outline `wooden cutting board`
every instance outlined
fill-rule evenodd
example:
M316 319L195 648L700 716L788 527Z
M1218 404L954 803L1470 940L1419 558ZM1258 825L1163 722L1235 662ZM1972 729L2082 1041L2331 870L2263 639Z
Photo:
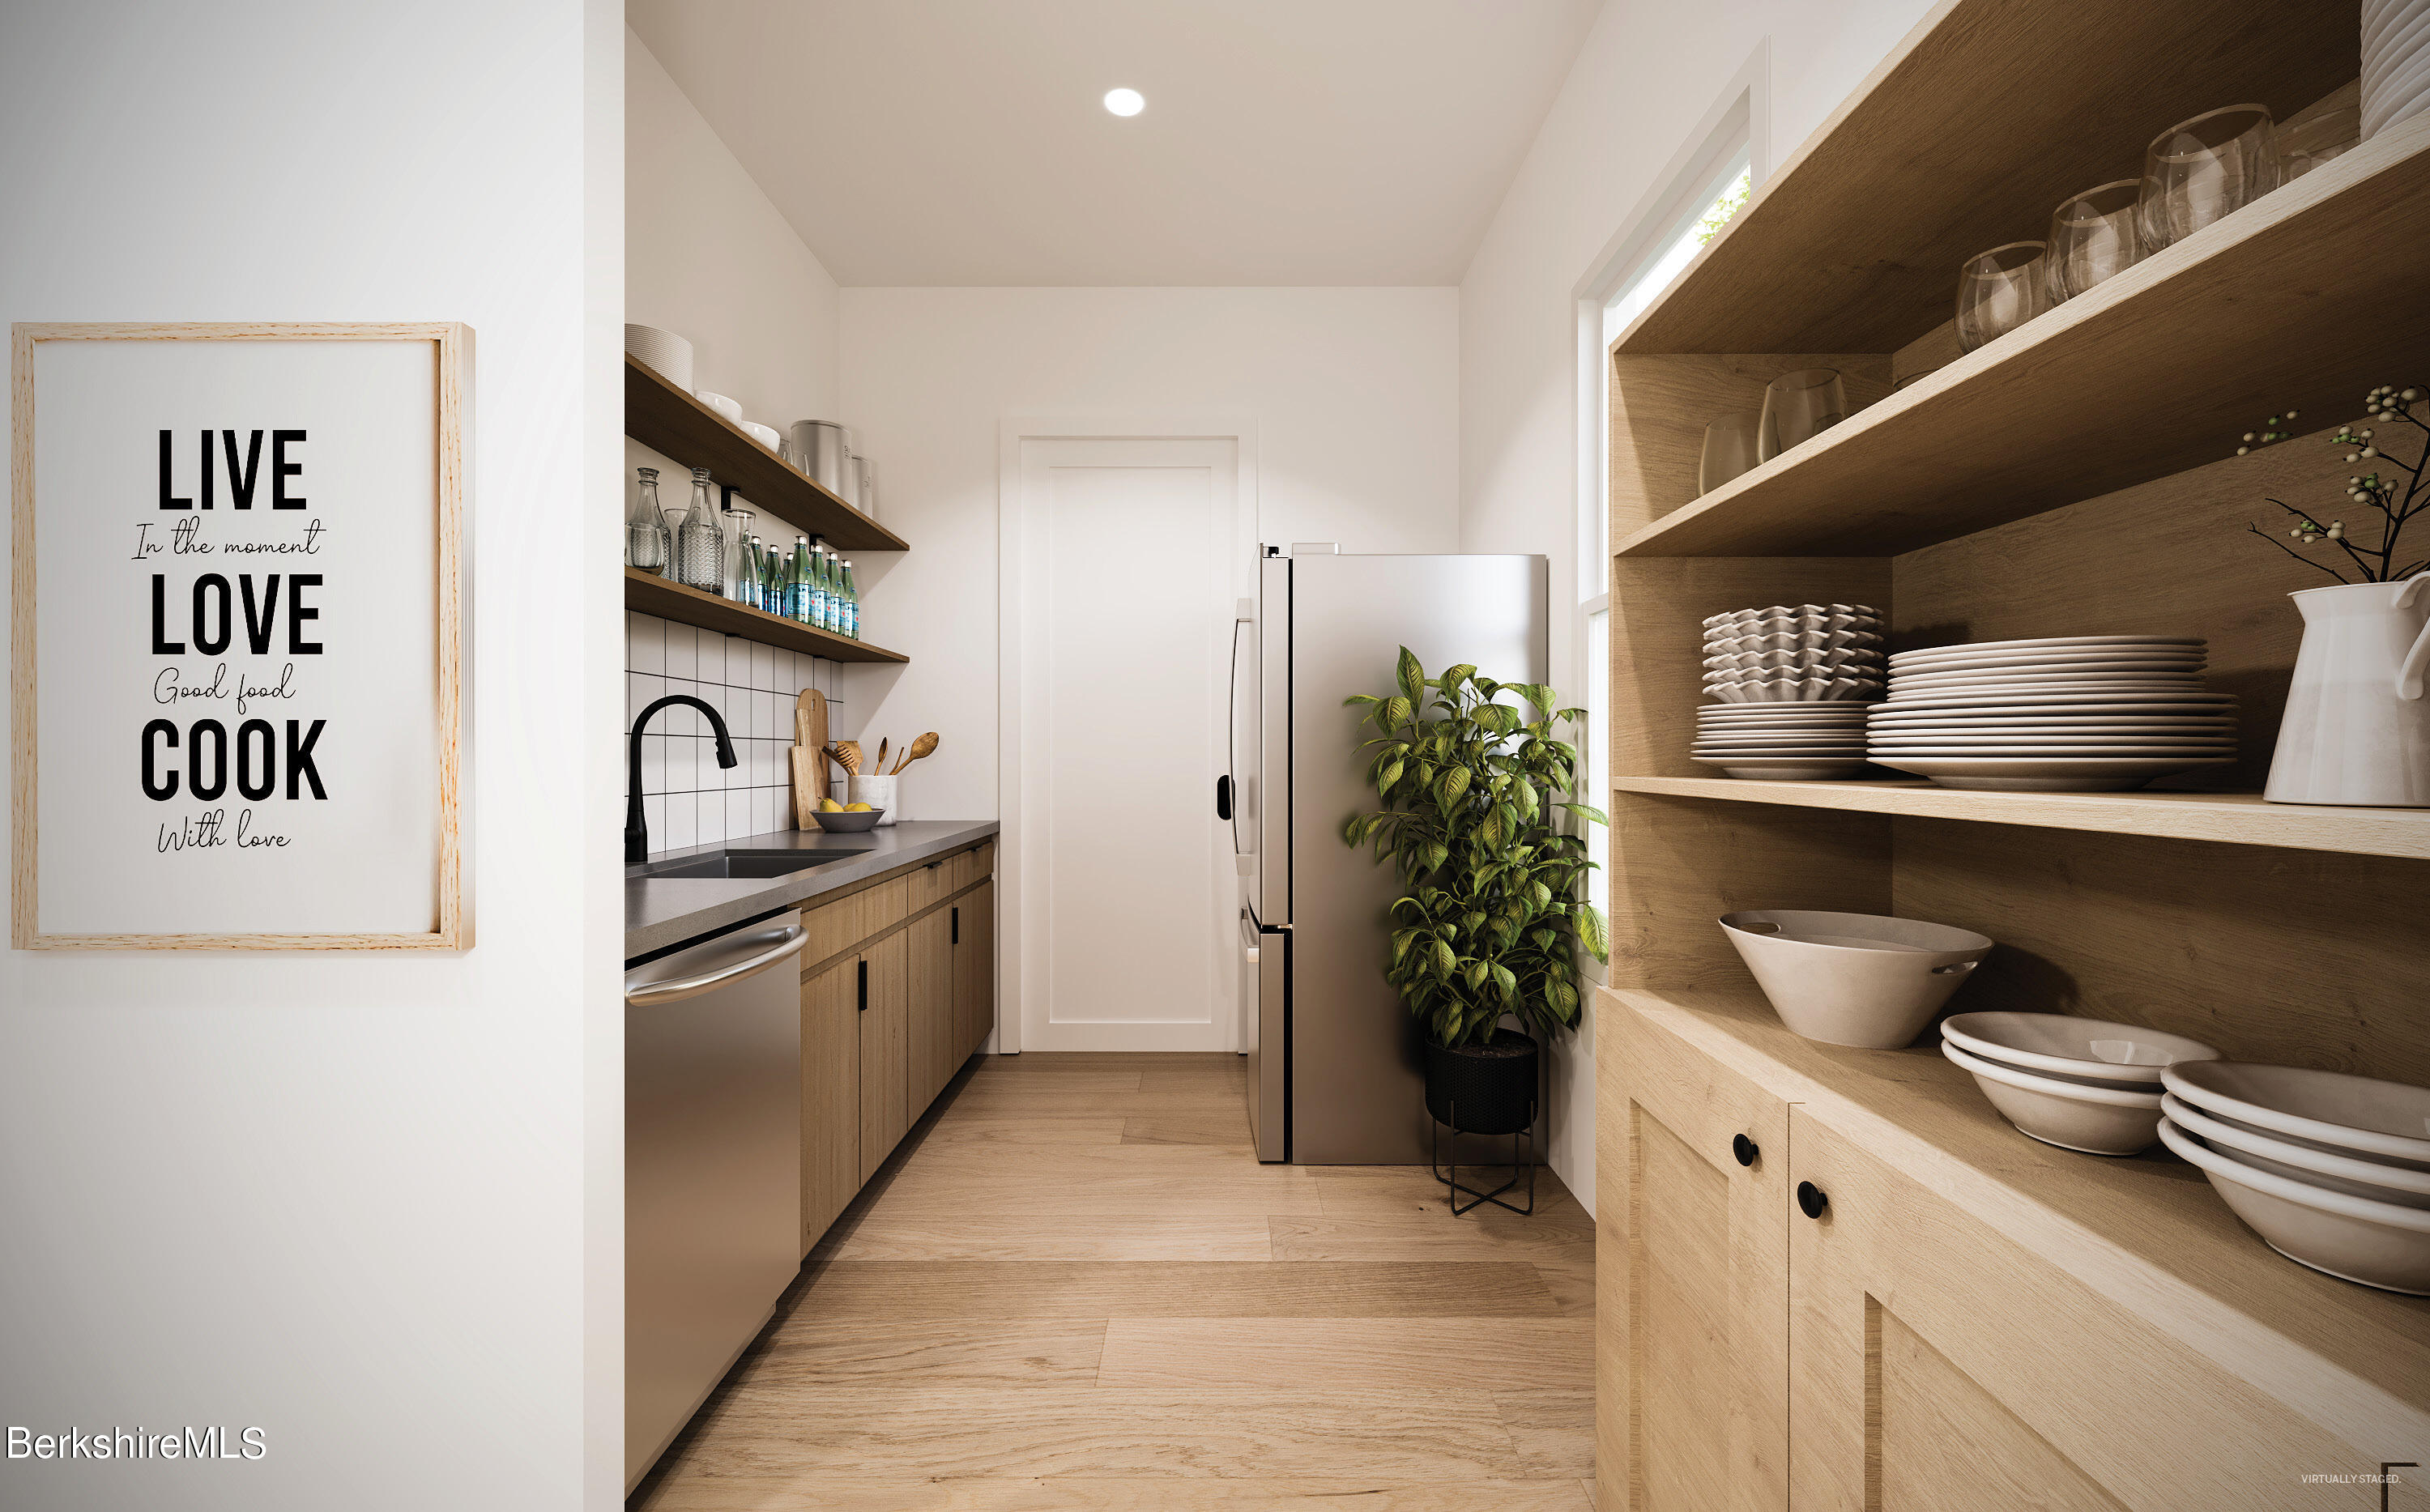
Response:
M798 695L795 712L795 744L791 755L791 770L797 829L811 830L819 827L812 817L819 802L826 796L826 778L823 755L828 737L828 707L824 696L816 690L805 690Z

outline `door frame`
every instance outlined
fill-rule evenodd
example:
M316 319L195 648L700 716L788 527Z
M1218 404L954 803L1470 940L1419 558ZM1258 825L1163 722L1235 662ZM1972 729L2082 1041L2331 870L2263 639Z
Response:
M999 656L998 757L1000 837L997 949L998 982L996 1028L985 1049L990 1054L1020 1054L1025 1006L1044 986L1031 979L1043 969L1042 953L1026 949L1029 935L1045 923L1042 913L1024 906L1032 892L1024 808L1023 717L1027 691L1023 648L1041 608L1025 596L1027 505L1023 477L1023 443L1030 440L1229 440L1235 444L1236 469L1234 597L1255 596L1257 540L1257 427L1255 416L1240 410L1195 410L1121 416L1013 412L1000 421L998 637Z

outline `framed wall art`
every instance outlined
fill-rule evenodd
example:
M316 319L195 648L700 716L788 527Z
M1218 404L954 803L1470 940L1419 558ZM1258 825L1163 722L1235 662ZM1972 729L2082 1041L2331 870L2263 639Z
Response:
M467 328L458 324L19 324L12 328L12 942L18 949L458 950L470 943L461 883L461 529Z

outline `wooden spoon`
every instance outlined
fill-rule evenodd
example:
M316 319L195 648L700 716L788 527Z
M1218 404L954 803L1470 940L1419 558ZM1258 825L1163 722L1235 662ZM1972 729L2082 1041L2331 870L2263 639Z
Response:
M938 748L940 738L936 731L923 733L914 740L889 775L898 774L912 762L930 755Z
M835 743L829 749L834 757L848 774L857 775L861 768L861 752L857 740L843 740Z
M888 739L882 738L876 753L872 770L874 773L884 773L886 770L886 762L889 745Z

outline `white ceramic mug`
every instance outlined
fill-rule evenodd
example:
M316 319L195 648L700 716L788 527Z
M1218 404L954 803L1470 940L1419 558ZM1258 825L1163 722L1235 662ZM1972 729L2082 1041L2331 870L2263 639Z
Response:
M897 809L897 776L856 775L850 779L850 802L868 804L873 808L885 810L876 826L885 827L893 824L899 817Z

